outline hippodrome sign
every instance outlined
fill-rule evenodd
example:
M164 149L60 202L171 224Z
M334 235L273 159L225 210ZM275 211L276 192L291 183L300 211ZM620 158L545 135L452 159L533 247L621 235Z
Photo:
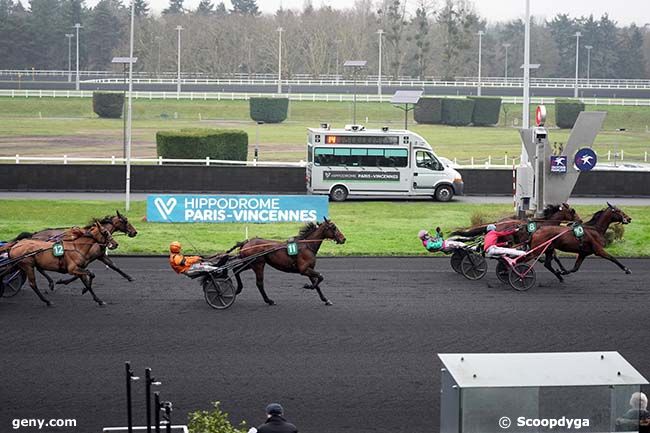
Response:
M328 196L283 195L277 196L253 195L150 195L147 198L147 220L151 222L174 223L214 223L235 222L258 223L294 222L308 222L321 220L328 216Z

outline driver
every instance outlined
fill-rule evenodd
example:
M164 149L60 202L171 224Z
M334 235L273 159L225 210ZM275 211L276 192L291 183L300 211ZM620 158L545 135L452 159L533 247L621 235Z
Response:
M512 248L503 248L509 243L504 240L504 238L510 236L515 233L518 229L512 229L504 231L496 231L496 224L489 224L486 228L486 234L484 238L484 250L487 256L491 257L512 256L516 257L526 255L525 251Z
M419 239L421 240L423 245L429 252L433 252L440 251L447 253L459 248L464 248L466 245L462 242L450 240L445 240L441 231L440 227L436 227L436 236L434 237L430 235L428 231L422 229L418 234Z
M186 256L181 253L182 247L179 241L172 241L169 246L170 254L169 259L170 265L176 273L188 275L191 273L204 272L210 272L219 270L219 267L215 266L200 256Z

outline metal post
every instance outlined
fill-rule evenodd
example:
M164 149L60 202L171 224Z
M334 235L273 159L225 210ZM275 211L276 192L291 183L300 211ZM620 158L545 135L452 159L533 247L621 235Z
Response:
M525 27L524 60L523 71L524 75L523 92L522 121L522 129L530 128L530 48L530 0L526 0ZM521 163L522 166L528 164L528 156L522 142Z
M178 25L176 28L178 34L177 39L178 52L177 55L177 96L180 96L181 90L181 31L183 30L182 26Z
M71 62L71 40L73 36L74 38L74 34L69 34L69 33L65 35L68 40L68 82L72 82Z
M339 81L339 49L341 41L342 40L335 40L336 48L336 82L338 85Z
M588 57L587 68L587 85L589 85L590 81L590 53L593 46L589 45L585 45L585 47L587 50Z
M132 410L131 382L139 379L140 378L134 375L130 365L129 361L125 362L126 383L127 405L127 425L128 433L133 433Z
M354 91L353 98L353 124L356 125L356 98L357 94L356 81L356 68L354 68L353 73L353 87Z
M127 127L128 107L126 102L128 96L127 95L128 84L127 83L128 73L128 69L127 64L123 64L124 84L124 93L123 91L124 96L123 113L123 158L126 159L127 145Z
M83 27L79 24L81 23L77 23L73 26L76 30L76 75L75 90L79 91L80 89L79 63L79 29Z
M157 67L156 72L157 70L157 78L160 78L160 74L161 58L161 39L163 39L159 36L156 37L156 38L158 42L158 52Z
M579 76L579 39L581 36L581 31L580 33L579 31L575 33L576 41L576 58L575 77L575 81L574 98L578 98L579 96L578 84Z
M505 58L504 77L504 81L507 82L508 76L508 50L511 45L510 43L504 43L503 46L505 49Z
M159 392L154 392L154 406L155 412L154 416L155 428L155 433L160 433L160 416L161 406Z
M259 157L259 127L265 122L261 121L257 121L256 124L256 143L254 151L254 161L257 162Z
M281 73L281 69L282 65L281 63L282 55L282 36L283 28L278 26L277 31L279 36L278 39L278 74L277 93L280 94L282 93Z
M478 79L477 96L481 96L481 74L482 52L482 36L484 35L484 31L479 31L478 33L479 39L479 43L478 64Z
M151 433L151 384L152 380L151 373L151 368L146 368L145 371L146 400L146 429L147 433Z
M381 98L382 92L381 78L382 74L382 37L384 32L381 28L377 33L379 37L379 47L378 68L378 83L377 81L378 89L378 94Z

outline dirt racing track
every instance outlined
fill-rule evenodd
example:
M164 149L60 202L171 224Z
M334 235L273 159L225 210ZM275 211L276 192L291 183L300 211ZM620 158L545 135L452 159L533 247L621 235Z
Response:
M581 271L560 284L540 266L537 286L523 294L498 283L492 261L486 278L473 283L450 271L449 259L421 258L320 258L317 267L325 275L324 292L335 304L326 308L313 291L301 289L305 278L267 270L267 293L278 305L270 307L263 303L249 272L244 274L245 289L230 310L216 311L205 304L198 282L173 274L164 258L115 258L118 265L137 279L131 283L97 265L90 266L97 273L95 292L109 304L99 308L87 294L82 296L79 281L48 295L56 305L47 309L27 287L14 298L0 299L2 369L0 375L0 431L10 431L13 418L77 418L77 429L55 431L99 432L103 426L125 425L124 362L129 359L140 377L148 366L162 383L161 396L174 402L173 423L186 423L186 413L218 400L235 421L245 419L254 426L262 422L264 405L272 400L283 403L287 416L302 432L337 433L437 431L439 414L439 352L489 352L618 350L646 376L650 378L650 351L647 308L650 260L624 259L634 274L626 275L606 260L587 259ZM135 382L135 418L138 425L144 421L144 383Z

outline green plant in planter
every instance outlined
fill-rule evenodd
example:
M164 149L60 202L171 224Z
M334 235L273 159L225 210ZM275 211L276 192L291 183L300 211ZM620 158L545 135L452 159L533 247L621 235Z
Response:
M241 420L240 426L236 427L231 424L228 413L224 412L220 407L220 401L212 402L213 407L212 411L200 410L188 413L188 428L190 433L247 433L246 422Z

